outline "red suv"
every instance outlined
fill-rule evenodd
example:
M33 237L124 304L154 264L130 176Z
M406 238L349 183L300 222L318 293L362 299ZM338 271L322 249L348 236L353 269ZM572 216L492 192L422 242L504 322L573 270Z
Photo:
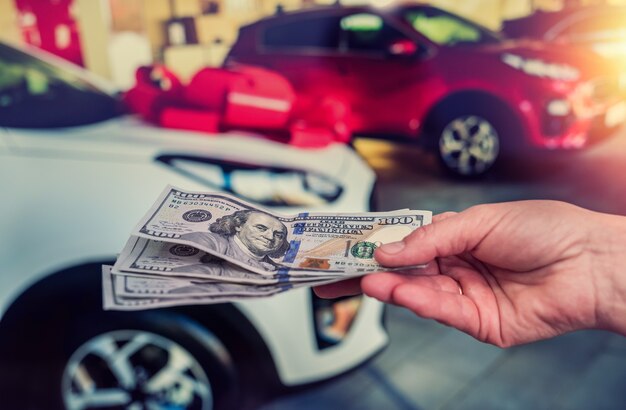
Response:
M336 133L390 137L396 136L406 140L418 140L437 151L443 165L456 174L466 176L482 175L506 152L516 152L525 147L549 149L574 149L584 147L593 140L606 135L626 118L626 109L619 92L618 75L598 58L583 54L578 50L545 46L538 42L505 41L493 32L457 16L433 7L413 5L390 9L363 7L326 7L276 15L241 28L238 40L226 60L226 65L242 63L262 66L279 72L291 81L297 93L298 118L306 118L306 113L316 113L321 106L332 113Z

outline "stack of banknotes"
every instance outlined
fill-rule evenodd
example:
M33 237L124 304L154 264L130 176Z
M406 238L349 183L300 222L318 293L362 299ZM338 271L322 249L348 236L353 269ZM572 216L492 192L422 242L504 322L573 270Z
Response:
M134 229L127 243L113 266L103 266L103 304L105 309L118 310L137 310L182 305L216 303L271 296L298 287L315 286L386 269L378 264L373 257L374 250L382 244L400 240L417 228L430 223L432 214L427 211L401 210L388 212L343 214L303 213L287 216L273 213L231 196L221 193L191 192L168 186Z

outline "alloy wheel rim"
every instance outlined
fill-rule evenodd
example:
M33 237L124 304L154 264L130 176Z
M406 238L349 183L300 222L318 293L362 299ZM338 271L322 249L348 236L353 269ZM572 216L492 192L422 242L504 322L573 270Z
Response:
M446 165L461 175L468 176L478 175L488 170L495 162L499 154L500 142L498 133L490 122L480 116L471 115L454 118L443 130L439 142L439 150L441 157Z
M62 380L62 394L65 407L69 410L103 409L110 408L134 410L176 408L211 410L213 399L209 379L196 359L178 343L153 333L135 330L119 330L100 334L84 343L72 354L65 367Z

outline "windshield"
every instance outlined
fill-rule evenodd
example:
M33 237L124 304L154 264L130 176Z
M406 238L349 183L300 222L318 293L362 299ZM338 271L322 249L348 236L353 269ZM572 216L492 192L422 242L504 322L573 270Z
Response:
M113 117L119 114L118 103L115 98L101 91L83 79L68 71L4 44L0 44L0 126L24 128L47 128L83 125L105 120Z
M417 7L413 8L403 9L401 17L415 30L436 44L444 46L453 46L469 44L482 44L498 42L501 40L499 36L485 28L462 18L435 8L423 7Z

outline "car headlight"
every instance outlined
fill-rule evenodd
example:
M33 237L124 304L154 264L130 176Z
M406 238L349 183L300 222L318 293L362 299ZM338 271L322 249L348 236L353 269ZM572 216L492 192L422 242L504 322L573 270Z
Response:
M504 53L501 58L504 63L531 76L567 81L574 81L580 79L580 73L578 69L567 64L551 63L540 59L530 58L525 58L516 54Z
M569 101L564 99L555 99L550 101L547 105L546 110L549 115L561 117L566 116L570 114L572 109L571 105Z

